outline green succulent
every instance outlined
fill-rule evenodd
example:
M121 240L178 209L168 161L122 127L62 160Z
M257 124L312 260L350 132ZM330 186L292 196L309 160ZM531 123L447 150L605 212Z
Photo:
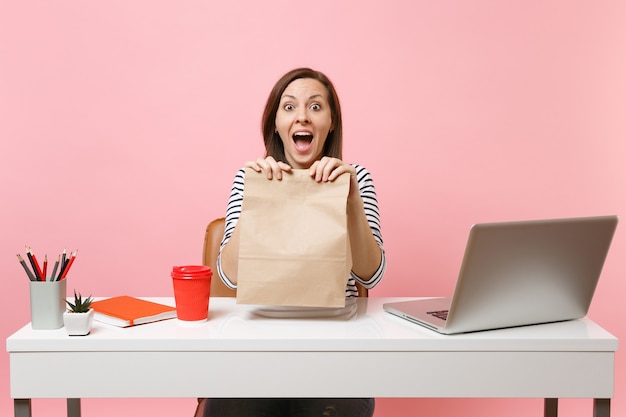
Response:
M93 301L92 297L90 296L85 299L84 300L79 292L78 296L74 290L74 304L66 300L67 306L68 304L70 312L81 313L88 312Z

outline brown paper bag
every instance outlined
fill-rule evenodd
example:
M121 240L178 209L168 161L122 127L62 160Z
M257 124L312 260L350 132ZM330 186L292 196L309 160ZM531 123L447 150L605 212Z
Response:
M282 180L268 180L263 173L258 173L251 169L246 169L244 197L241 216L239 220L240 238L238 269L237 303L282 306L323 307L344 307L346 286L352 265L347 228L346 204L349 187L349 175L342 175L333 182L319 183L309 176L308 170L294 170L290 173L285 173Z

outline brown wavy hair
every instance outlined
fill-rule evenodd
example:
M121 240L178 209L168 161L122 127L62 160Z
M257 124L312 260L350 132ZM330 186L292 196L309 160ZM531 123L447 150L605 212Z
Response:
M324 146L323 155L342 159L342 123L340 103L335 89L329 78L324 74L318 71L308 68L298 68L288 72L279 79L271 91L264 110L262 120L262 130L266 152L266 156L271 156L278 161L286 162L286 158L283 144L279 135L276 131L275 120L282 95L289 84L295 80L299 79L308 78L317 80L325 86L328 94L328 101L330 106L332 125L333 127L329 133Z

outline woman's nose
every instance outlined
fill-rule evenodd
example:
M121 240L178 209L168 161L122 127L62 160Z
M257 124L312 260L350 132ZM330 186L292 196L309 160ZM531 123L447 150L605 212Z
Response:
M300 108L297 114L297 121L301 123L305 123L309 122L308 113L306 109L307 108Z

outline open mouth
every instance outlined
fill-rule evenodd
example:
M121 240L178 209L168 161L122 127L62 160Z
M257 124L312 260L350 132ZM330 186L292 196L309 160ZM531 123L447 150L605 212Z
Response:
M294 142L296 148L303 151L308 149L311 145L313 139L313 135L308 132L297 132L293 134L292 138Z

